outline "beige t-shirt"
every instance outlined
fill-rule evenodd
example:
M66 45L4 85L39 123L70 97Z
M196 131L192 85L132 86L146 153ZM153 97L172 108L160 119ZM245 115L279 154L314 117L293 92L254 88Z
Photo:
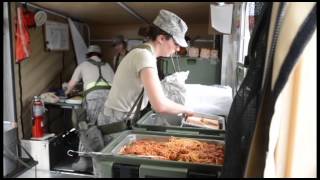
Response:
M98 79L99 75L99 71L98 66L95 65L87 61L85 61L76 67L76 68L72 76L71 80L73 80L77 82L81 80L82 78L83 82L83 88L86 89L86 87L89 83L94 82ZM114 77L114 73L112 69L108 63L106 63L102 66L101 67L101 72L104 79L111 83L112 83ZM90 58L96 61L100 61L100 59L96 56L94 56Z
M143 85L140 78L140 72L143 68L150 67L155 69L157 74L157 60L154 54L154 50L151 44L145 43L151 47L152 53L146 49L134 49L129 52L122 60L118 67L117 71L114 78L113 84L111 89L107 100L105 104L105 108L104 113L107 114L107 109L110 108L118 111L125 112L129 112L131 108L141 92ZM144 93L143 101L141 107L142 110L147 106L148 102L148 97Z

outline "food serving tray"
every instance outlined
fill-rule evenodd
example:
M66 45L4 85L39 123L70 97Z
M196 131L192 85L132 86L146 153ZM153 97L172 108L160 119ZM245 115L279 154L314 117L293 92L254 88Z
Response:
M123 138L111 151L112 154L122 155L121 152L121 151L123 147L133 143L134 142L138 140L151 140L159 142L168 142L170 137L172 137L173 136L158 135L140 134L129 134ZM194 138L196 137L192 138L187 138L190 139L197 140L203 142L205 142L209 144L224 144L224 142L219 140L209 139ZM184 136L183 138L185 138Z
M140 119L137 122L133 127L133 129L141 130L143 129L147 131L155 131L172 132L188 134L201 135L209 135L219 137L225 137L225 120L223 117L219 116L213 116L201 114L194 114L198 116L209 117L213 118L218 119L220 126L221 124L221 129L211 129L209 128L196 126L185 121L185 117L181 116L173 115L161 115L152 111L150 111L147 113Z
M214 164L196 163L181 161L157 159L142 157L131 155L122 155L121 152L122 148L138 140L147 139L151 139L157 141L167 141L172 136L179 138L187 138L197 140L202 142L220 144L224 144L223 139L216 139L211 136L202 135L180 134L164 132L127 130L123 132L103 149L100 152L107 155L97 156L93 156L94 172L97 177L116 177L120 173L114 169L117 167L122 167L119 169L129 168L141 177L153 176L160 177L193 177L193 174L201 174L205 177L218 177L221 173L223 165Z
M205 118L210 119L218 121L219 125L219 128L215 130L223 130L224 132L225 128L225 118L221 116L214 115L210 115L197 113L193 115L196 117L203 118ZM197 127L201 128L214 129L210 127L205 124L201 125L190 122L187 121L188 117L184 117L182 120L182 122L181 126L184 127Z

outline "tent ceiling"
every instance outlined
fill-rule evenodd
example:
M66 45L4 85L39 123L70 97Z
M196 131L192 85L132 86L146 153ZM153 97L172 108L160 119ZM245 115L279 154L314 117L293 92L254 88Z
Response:
M73 18L90 24L112 25L127 24L132 24L143 23L143 22L128 12L123 8L116 2L33 2L31 3L39 6ZM173 12L185 20L187 24L204 24L209 22L209 14L210 2L125 2L124 4L144 18L151 22L156 16L161 9L165 9Z

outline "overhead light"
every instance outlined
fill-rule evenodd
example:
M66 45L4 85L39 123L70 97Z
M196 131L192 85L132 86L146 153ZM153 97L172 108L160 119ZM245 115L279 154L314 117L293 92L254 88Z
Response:
M212 4L216 6L224 6L230 4L234 4L234 2L213 2Z

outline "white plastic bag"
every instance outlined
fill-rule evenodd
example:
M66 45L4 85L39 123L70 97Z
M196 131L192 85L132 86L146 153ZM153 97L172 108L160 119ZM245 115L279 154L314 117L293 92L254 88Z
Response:
M185 106L186 106L191 109L195 112L200 113L211 115L222 115L227 116L228 114L233 100L232 95L232 91L231 87L227 86L215 85L212 86L196 84L185 84L186 91L185 96Z
M185 92L186 94L185 82L188 77L189 73L189 71L184 71L186 72L177 72L164 78L161 82L164 93L168 99L180 104L185 104Z
M227 116L228 114L233 100L232 95L232 91L231 87L227 86L215 85L211 86L198 84L184 84L189 74L189 70L184 72L177 72L169 76L162 80L161 84L166 97L175 102L186 106L195 112L204 114L213 115L222 115Z

